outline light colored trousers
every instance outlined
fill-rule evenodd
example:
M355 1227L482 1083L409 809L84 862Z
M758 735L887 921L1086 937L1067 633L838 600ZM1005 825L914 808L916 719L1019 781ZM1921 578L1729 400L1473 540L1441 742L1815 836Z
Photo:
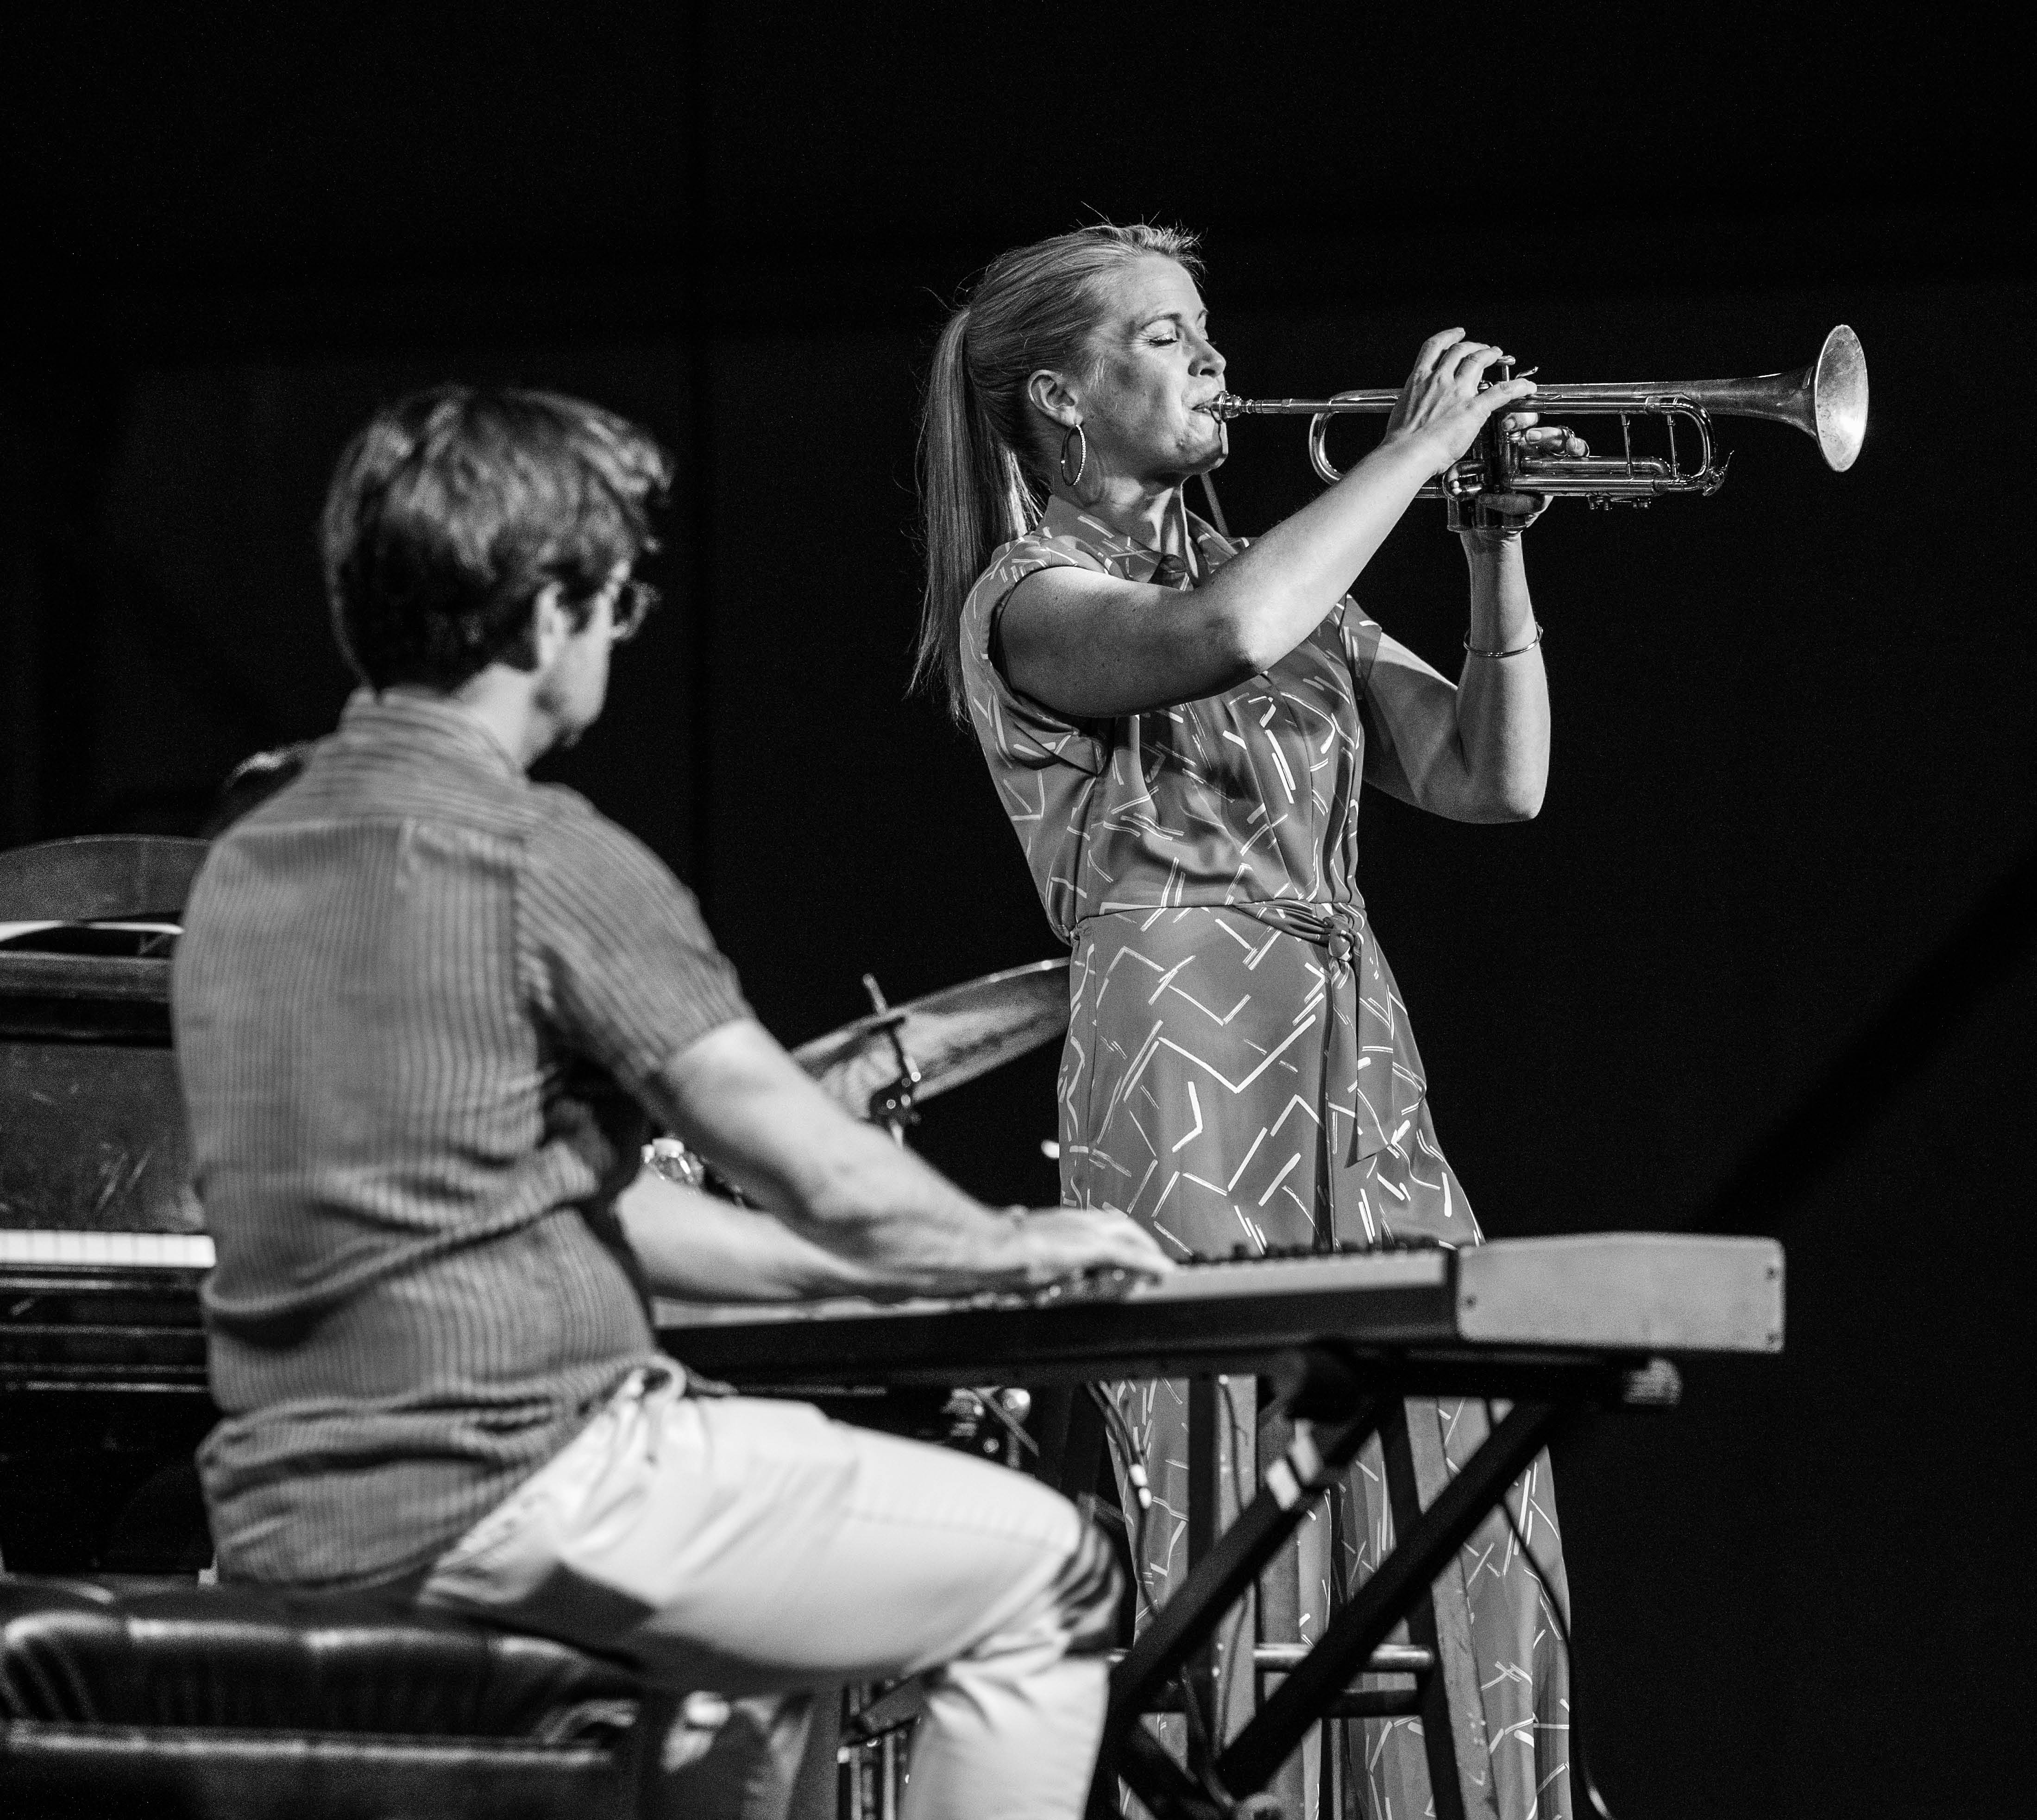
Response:
M830 1422L809 1406L761 1400L689 1396L678 1368L636 1373L569 1445L436 1563L419 1600L634 1661L652 1680L676 1690L709 1690L742 1703L709 1759L685 1776L686 1814L773 1820L785 1811L805 1731L807 1691L858 1682L923 1674L927 1691L904 1803L904 1820L1072 1820L1082 1812L1100 1735L1118 1581L1105 1545L1068 1502L1019 1474L958 1454Z

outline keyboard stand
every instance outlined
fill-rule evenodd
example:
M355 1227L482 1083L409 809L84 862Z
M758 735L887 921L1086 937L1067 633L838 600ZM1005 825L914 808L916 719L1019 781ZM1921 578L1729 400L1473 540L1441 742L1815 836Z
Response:
M1116 1813L1113 1778L1123 1780L1158 1820L1222 1820L1224 1808L1177 1763L1141 1722L1145 1712L1179 1709L1177 1678L1206 1659L1219 1625L1370 1437L1381 1435L1395 1521L1395 1546L1215 1760L1212 1773L1232 1802L1261 1791L1321 1720L1367 1709L1367 1697L1347 1692L1396 1624L1407 1620L1414 1650L1430 1657L1418 1695L1437 1820L1497 1820L1458 1550L1539 1452L1573 1417L1588 1407L1651 1408L1674 1405L1680 1383L1667 1360L1481 1364L1457 1369L1383 1368L1319 1345L1298 1355L1281 1377L1296 1431L1290 1448L1266 1470L1258 1494L1228 1528L1214 1538L1112 1673L1109 1704L1090 1814ZM1405 1397L1434 1394L1506 1398L1512 1406L1455 1477L1448 1476L1439 1444L1406 1422ZM1199 1498L1215 1489L1196 1476Z
M1419 1678L1419 1708L1437 1820L1474 1815L1480 1820L1499 1820L1492 1784L1489 1739L1472 1634L1460 1544L1444 1557L1429 1585L1418 1591L1406 1614L1409 1642L1429 1654L1435 1668ZM1434 1505L1450 1480L1441 1440L1432 1423L1409 1423L1405 1402L1389 1403L1381 1431L1385 1477L1396 1537L1417 1531L1423 1511ZM1514 1481L1510 1477L1500 1481L1501 1498Z

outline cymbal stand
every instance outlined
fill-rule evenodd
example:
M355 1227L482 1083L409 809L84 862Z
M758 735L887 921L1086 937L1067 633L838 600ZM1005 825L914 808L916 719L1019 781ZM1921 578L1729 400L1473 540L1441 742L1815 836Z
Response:
M905 1046L899 1032L905 1020L902 1012L882 1027L899 1069L898 1077L889 1085L871 1094L867 1105L870 1121L884 1126L897 1144L903 1145L906 1128L919 1121L915 1098L924 1077L920 1069ZM891 1009L875 976L867 972L860 977L875 1012L883 1015Z

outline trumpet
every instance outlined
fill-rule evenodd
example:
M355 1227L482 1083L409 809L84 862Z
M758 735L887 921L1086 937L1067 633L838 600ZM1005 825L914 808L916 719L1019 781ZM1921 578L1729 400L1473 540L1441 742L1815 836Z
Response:
M1865 433L1869 392L1864 351L1854 331L1842 324L1829 331L1816 360L1798 370L1739 379L1544 385L1521 407L1548 416L1616 416L1620 421L1623 452L1620 456L1544 455L1508 437L1494 418L1472 451L1422 487L1419 497L1468 500L1485 491L1582 496L1594 506L1639 503L1666 494L1710 494L1724 483L1728 460L1715 452L1710 422L1714 416L1756 418L1789 425L1814 437L1829 468L1842 473L1854 463ZM1326 455L1325 440L1332 418L1346 414L1390 414L1401 396L1398 388L1367 388L1320 399L1246 399L1223 393L1203 407L1222 422L1250 415L1308 415L1311 419L1308 446L1312 467L1327 484L1343 478ZM1631 421L1638 416L1662 418L1669 442L1666 456L1634 454ZM1676 425L1681 420L1695 431L1695 464L1684 466L1676 445Z

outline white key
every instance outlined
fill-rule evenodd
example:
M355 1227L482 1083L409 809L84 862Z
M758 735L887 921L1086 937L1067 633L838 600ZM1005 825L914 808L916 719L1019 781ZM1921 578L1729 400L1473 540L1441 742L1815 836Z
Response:
M210 1269L216 1263L214 1244L208 1235L30 1229L0 1229L0 1264L47 1267L114 1267L174 1269Z

